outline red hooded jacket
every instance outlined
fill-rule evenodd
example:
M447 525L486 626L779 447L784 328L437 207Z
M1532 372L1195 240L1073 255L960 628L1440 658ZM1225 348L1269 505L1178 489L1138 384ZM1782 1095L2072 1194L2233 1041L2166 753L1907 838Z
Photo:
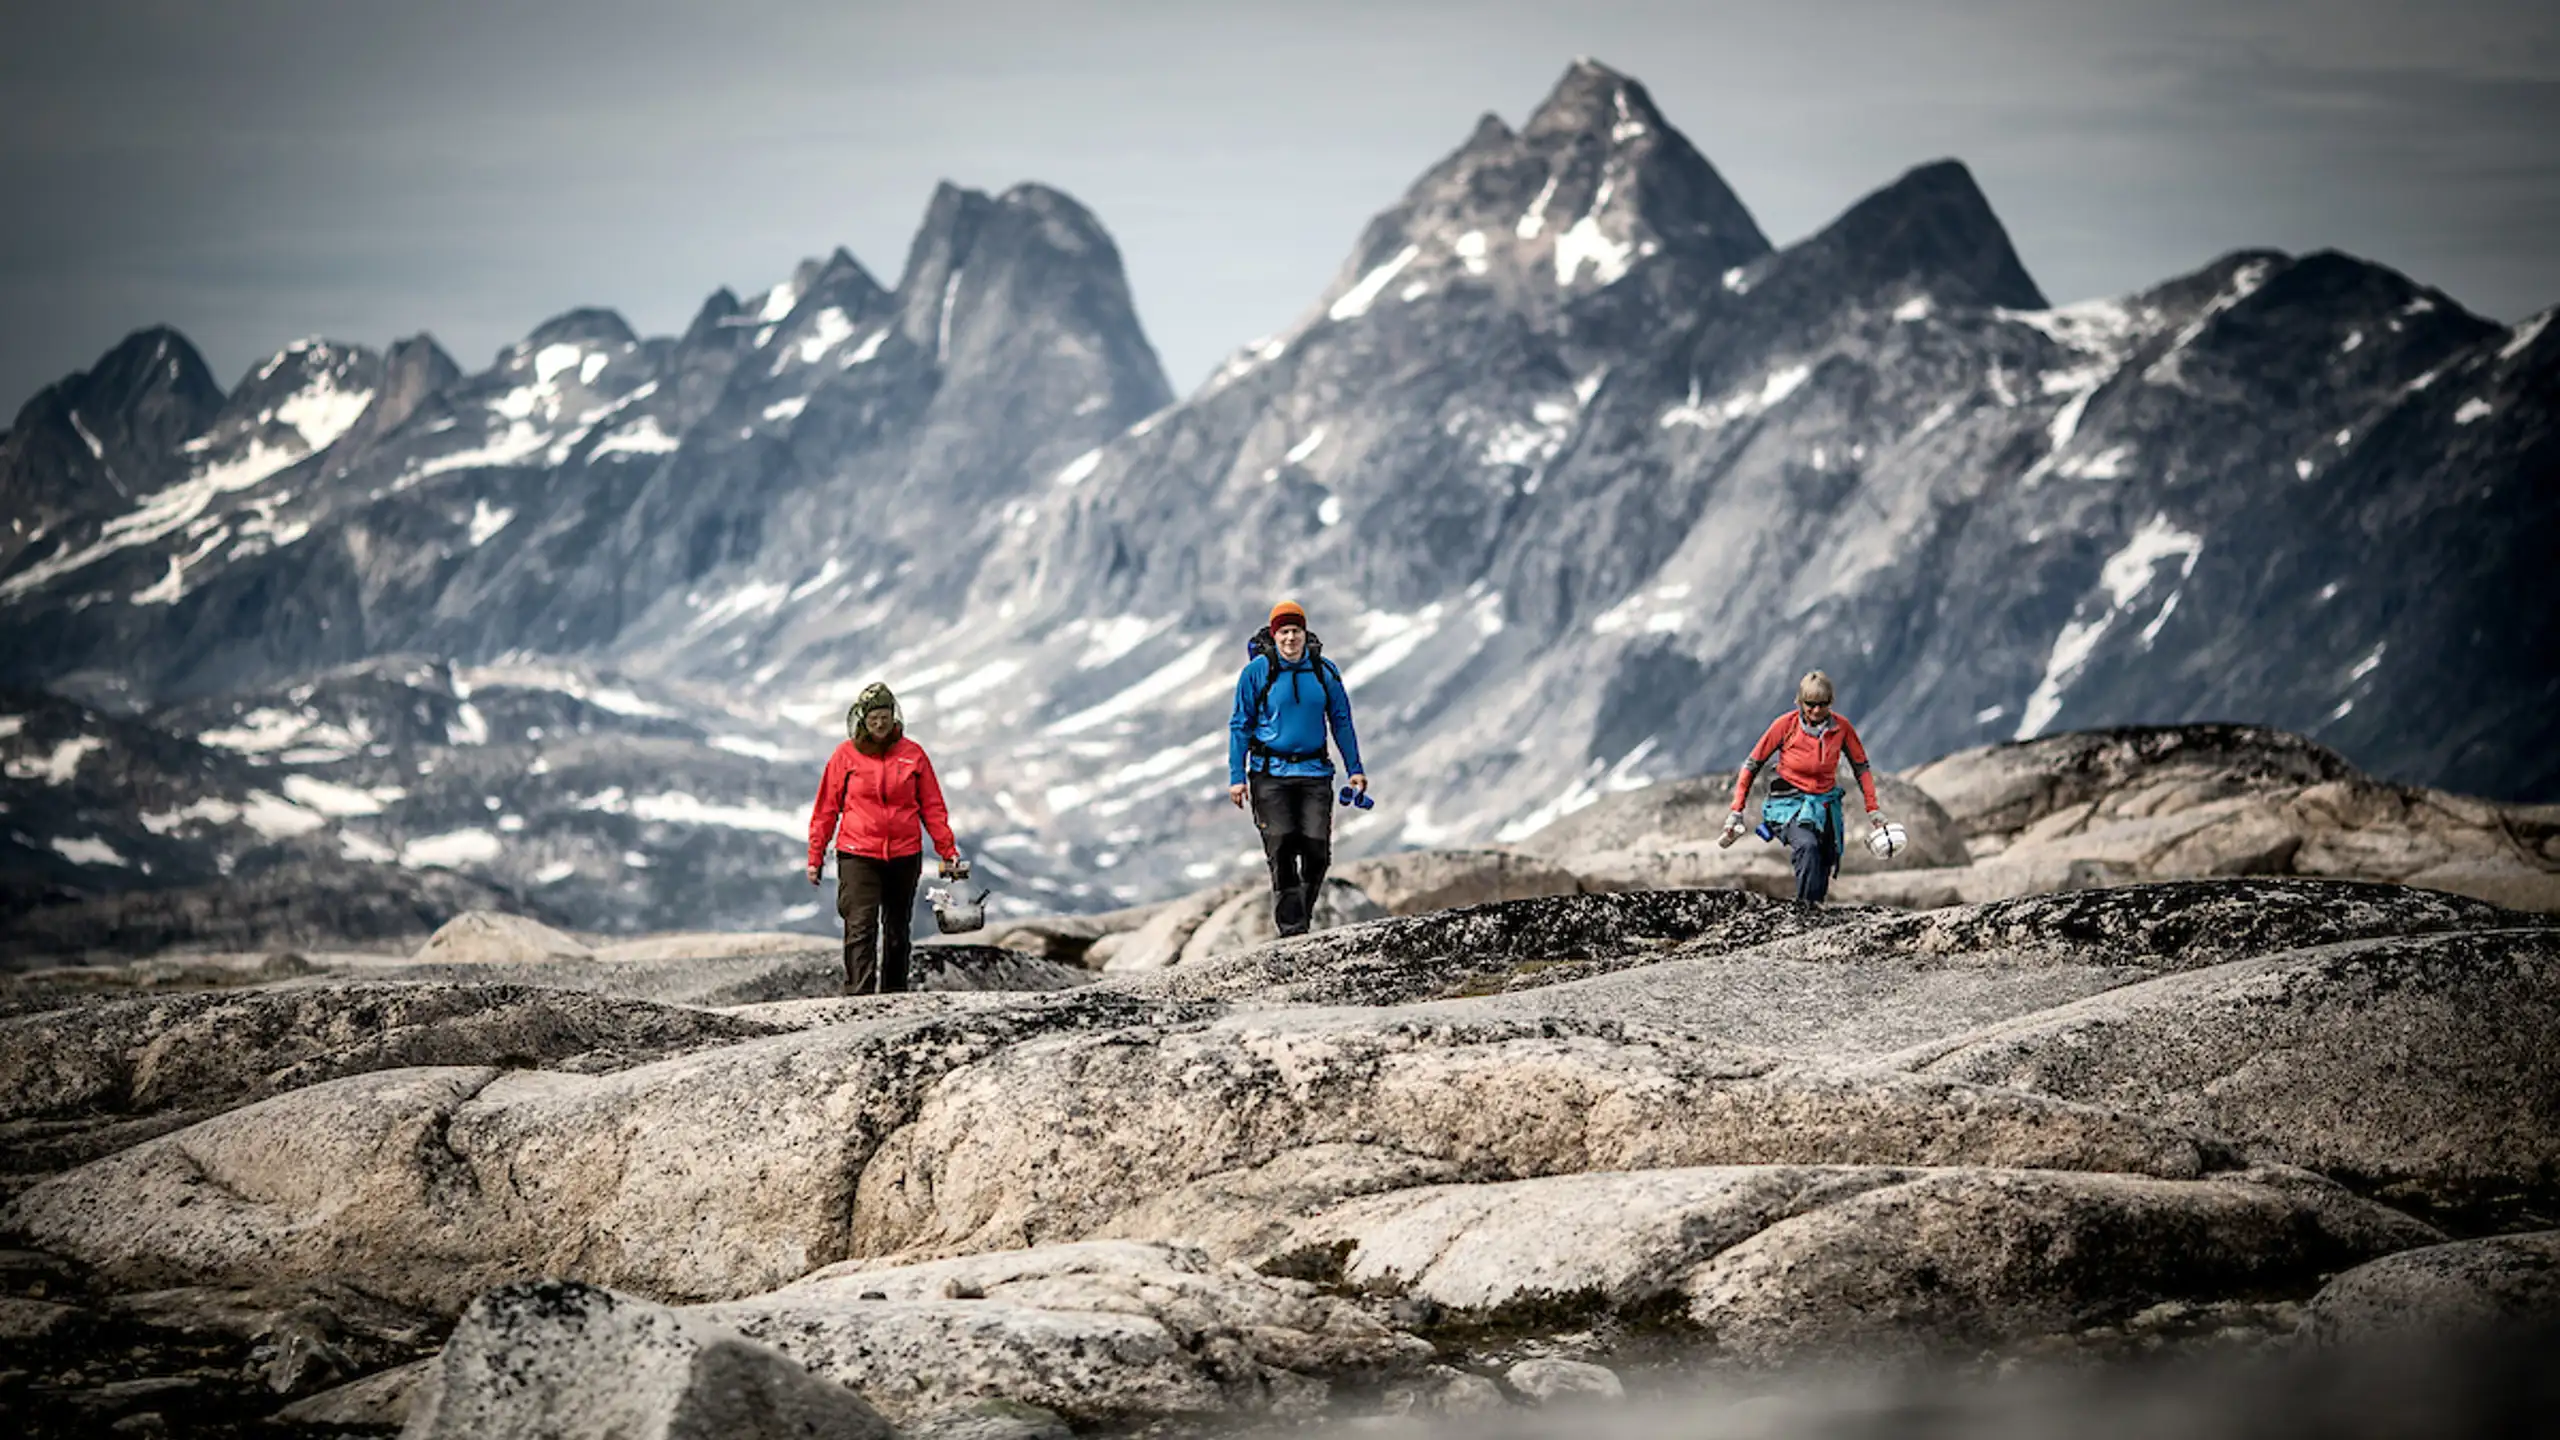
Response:
M876 859L892 859L921 853L920 827L931 834L938 855L946 861L959 855L949 824L946 806L931 762L920 745L902 736L881 756L865 755L851 739L837 745L818 788L809 828L809 866L820 867L831 841L835 850Z

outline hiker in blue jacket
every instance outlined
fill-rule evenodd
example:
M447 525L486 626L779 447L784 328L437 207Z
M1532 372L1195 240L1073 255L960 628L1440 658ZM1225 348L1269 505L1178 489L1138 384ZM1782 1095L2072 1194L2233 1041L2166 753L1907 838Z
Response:
M1284 600L1274 607L1238 680L1230 728L1229 799L1241 809L1249 797L1270 870L1276 927L1283 936L1305 934L1329 864L1334 767L1327 750L1327 727L1348 771L1347 786L1364 795L1367 788L1347 692L1337 668L1322 657L1320 644L1309 632L1305 612L1296 602Z

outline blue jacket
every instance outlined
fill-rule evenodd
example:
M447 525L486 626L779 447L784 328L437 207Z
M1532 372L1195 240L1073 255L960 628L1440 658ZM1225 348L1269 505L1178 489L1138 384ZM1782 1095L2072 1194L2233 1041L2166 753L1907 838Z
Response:
M1331 777L1333 762L1325 752L1327 725L1350 773L1364 774L1346 688L1331 660L1282 662L1272 655L1258 655L1246 664L1238 679L1230 727L1229 784L1244 784L1249 770L1279 776ZM1288 760L1251 756L1248 741L1257 739L1272 752L1313 753L1314 759ZM1280 669L1266 700L1256 707L1265 676L1275 664Z

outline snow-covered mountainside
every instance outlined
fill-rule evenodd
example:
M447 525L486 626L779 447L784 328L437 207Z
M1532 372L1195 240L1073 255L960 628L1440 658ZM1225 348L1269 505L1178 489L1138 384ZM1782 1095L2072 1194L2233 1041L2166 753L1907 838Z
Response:
M644 339L606 310L564 314L468 376L422 336L382 354L318 342L287 349L221 395L181 336L148 330L29 403L0 446L12 530L0 555L1 682L81 703L91 728L144 723L210 753L203 794L150 805L292 803L326 821L298 840L205 819L197 862L142 862L142 810L62 819L12 785L9 853L63 892L154 885L233 853L266 865L292 840L336 863L451 868L589 928L828 922L796 877L798 812L854 691L887 677L946 775L961 831L1017 906L1086 907L1171 893L1259 862L1247 826L1222 804L1226 713L1242 640L1277 595L1302 598L1354 691L1382 807L1343 824L1345 850L1525 836L1613 790L1731 765L1812 665L1830 670L1879 763L1896 769L1983 742L2128 721L2247 720L2308 734L2385 777L2511 799L2560 798L2560 641L2542 573L2560 546L2549 312L2508 331L2392 271L2339 254L2239 253L2130 297L2051 306L1960 163L1922 165L1782 250L1632 79L1580 61L1518 131L1491 116L1373 223L1308 312L1173 403L1101 224L1054 190L937 193L894 290L841 251L747 301L716 293L682 337Z

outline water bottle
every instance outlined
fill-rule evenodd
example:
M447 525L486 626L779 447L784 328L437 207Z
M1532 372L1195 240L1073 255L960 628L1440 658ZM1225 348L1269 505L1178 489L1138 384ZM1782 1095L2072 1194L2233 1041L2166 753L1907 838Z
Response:
M1338 796L1338 803L1344 806L1350 806L1362 810L1373 809L1375 803L1374 799L1364 791L1356 791L1351 787L1345 786L1340 789Z
M1776 833L1768 821L1764 818L1756 826L1753 833L1764 842L1774 842L1776 838Z

